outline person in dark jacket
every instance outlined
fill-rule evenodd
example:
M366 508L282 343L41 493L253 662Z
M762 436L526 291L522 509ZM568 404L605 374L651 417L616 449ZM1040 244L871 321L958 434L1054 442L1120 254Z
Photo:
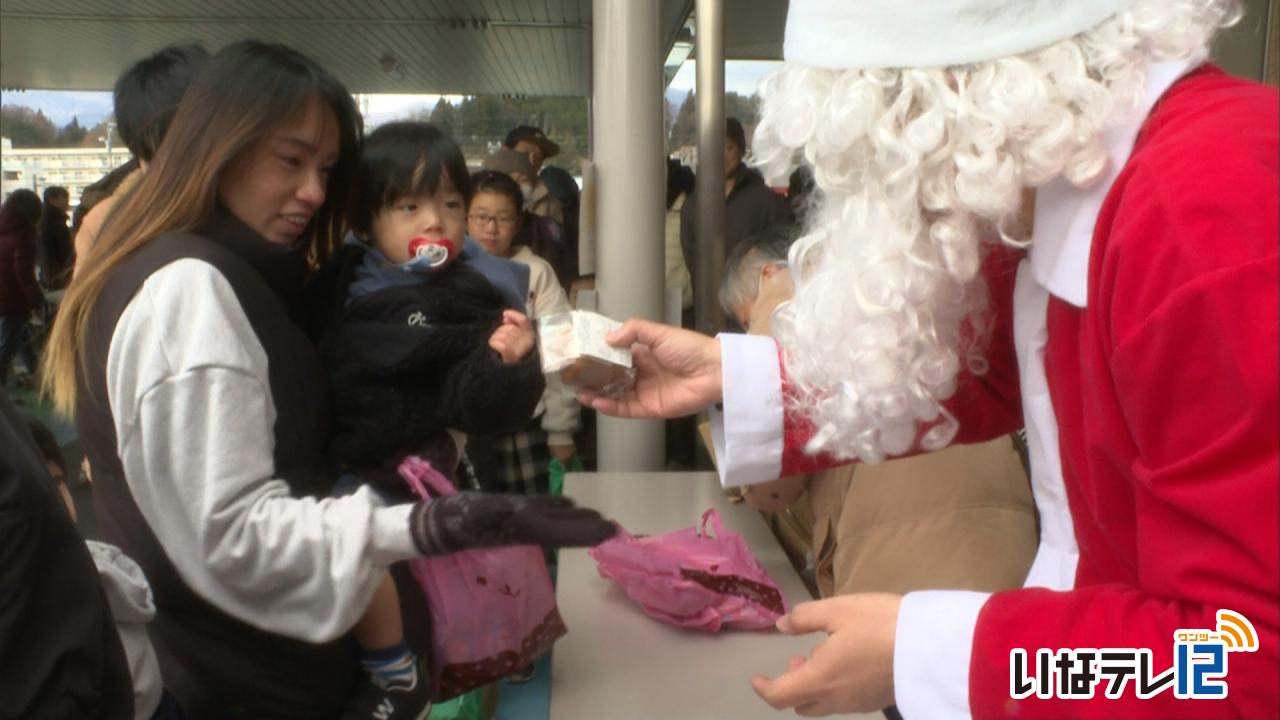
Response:
M793 223L792 213L785 198L773 191L765 182L759 172L743 164L747 148L744 128L736 118L726 120L725 171L725 222L724 226L725 258L742 241L775 225ZM696 232L697 204L694 193L690 192L681 211L681 244L686 264L692 277L696 279L695 262L698 239Z
M45 463L25 420L4 390L0 389L0 522L0 718L133 720L133 686L130 670L90 553L46 470Z
M568 280L562 283L567 290L572 281L579 278L579 251L581 192L576 180L566 169L551 165L543 165L539 173L540 183L549 190L551 196L557 199L562 206L564 219L562 226L567 265L565 274Z
M37 224L41 215L41 203L39 197L29 189L14 190L0 210L0 387L6 382L14 356L21 351L28 370L34 372L36 365L36 354L32 343L28 324L32 313L42 305L43 295L35 277L37 254Z
M47 288L55 290L64 288L69 280L72 252L70 231L67 224L70 205L69 191L63 186L49 186L43 192L43 212L38 226L39 236L38 257L42 284Z

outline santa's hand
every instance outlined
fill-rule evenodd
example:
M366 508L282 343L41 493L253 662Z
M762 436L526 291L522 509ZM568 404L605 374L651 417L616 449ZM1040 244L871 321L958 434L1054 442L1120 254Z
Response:
M829 636L813 650L810 658L792 657L785 672L775 679L759 676L752 678L751 684L757 694L776 709L794 708L800 716L819 716L837 713L872 712L893 704L893 655L897 618L902 596L890 594L857 594L837 597L798 605L776 623L779 631L795 635L823 631Z
M609 398L585 390L578 395L581 403L609 415L632 418L673 418L695 413L720 400L722 393L720 343L715 339L695 332L641 319L631 319L605 339L613 347L631 347L636 374L634 386L618 398Z
M505 364L515 364L527 356L534 346L536 338L530 321L527 316L522 313L512 310L504 310L503 315L503 323L489 338L489 347L499 354Z

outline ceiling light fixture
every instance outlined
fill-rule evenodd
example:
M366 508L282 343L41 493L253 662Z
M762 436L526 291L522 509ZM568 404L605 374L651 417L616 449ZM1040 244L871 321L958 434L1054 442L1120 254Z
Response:
M390 52L384 52L378 61L382 72L394 80L401 81L405 79L406 74L403 66L397 58Z

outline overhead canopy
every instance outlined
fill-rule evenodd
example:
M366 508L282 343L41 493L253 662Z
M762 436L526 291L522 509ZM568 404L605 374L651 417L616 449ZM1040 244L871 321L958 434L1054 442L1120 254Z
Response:
M284 43L305 52L338 76L355 93L427 93L544 96L589 94L592 0L374 0L355 2L339 0L123 0L107 3L91 0L5 0L0 7L0 87L26 89L107 90L128 64L168 44L198 41L213 51L233 41L251 37ZM780 57L785 0L726 0L726 57L756 59ZM692 0L661 0L661 25L665 46L670 48L693 6Z

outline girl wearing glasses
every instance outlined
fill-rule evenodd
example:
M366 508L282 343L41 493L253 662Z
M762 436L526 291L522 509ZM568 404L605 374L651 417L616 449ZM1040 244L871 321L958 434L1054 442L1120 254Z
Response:
M468 214L468 231L470 236L491 255L512 260L530 269L526 309L534 319L569 310L570 305L551 265L532 251L522 237L525 215L522 211L524 200L520 187L512 177L499 171L483 170L471 176L473 194ZM527 493L548 491L549 463L554 456L566 468L575 452L572 433L578 428L579 406L572 394L548 387L526 427L520 431L497 439L498 460L496 489Z

